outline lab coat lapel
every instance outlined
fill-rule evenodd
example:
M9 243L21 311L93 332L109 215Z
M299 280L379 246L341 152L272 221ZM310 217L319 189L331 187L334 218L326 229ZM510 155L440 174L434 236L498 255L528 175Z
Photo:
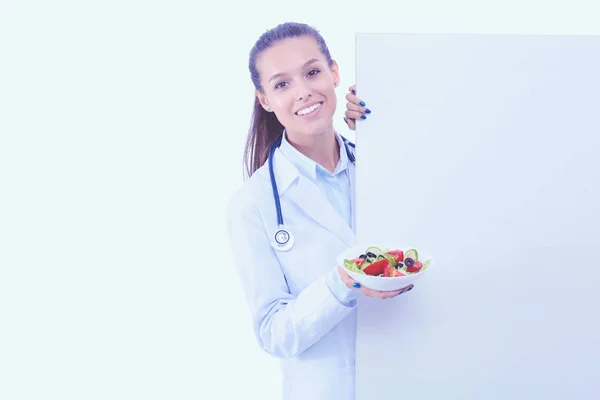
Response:
M310 217L349 246L353 246L355 239L354 232L346 223L316 184L300 174L297 168L280 152L276 150L274 160L274 170L280 196L287 195ZM351 206L354 207L354 178L351 174ZM349 169L354 175L354 167L349 165ZM284 213L284 223L285 221L285 211ZM292 184L297 181L296 185Z
M354 233L316 184L303 176L299 176L298 184L296 187L295 200L299 207L310 217L343 241L349 246L354 245Z

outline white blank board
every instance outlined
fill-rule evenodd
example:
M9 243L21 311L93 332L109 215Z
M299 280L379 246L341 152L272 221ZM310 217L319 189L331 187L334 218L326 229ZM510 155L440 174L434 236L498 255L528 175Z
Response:
M427 35L361 34L357 35L357 93L373 111L357 128L357 240L408 243L433 254L435 265L408 293L391 300L360 299L357 346L357 400L390 398L484 400L505 399L600 399L600 82L600 36Z

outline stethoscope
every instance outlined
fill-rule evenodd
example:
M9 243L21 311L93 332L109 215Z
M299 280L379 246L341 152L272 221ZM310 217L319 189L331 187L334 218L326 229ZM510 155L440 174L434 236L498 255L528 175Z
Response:
M273 168L273 156L276 149L280 146L282 140L280 137L272 146L269 151L268 164L271 182L277 215L278 229L273 236L272 245L277 251L288 251L294 246L294 237L292 233L285 228L277 186ZM355 148L355 145L342 136L343 141L349 161L354 164L355 162L355 158L349 147Z

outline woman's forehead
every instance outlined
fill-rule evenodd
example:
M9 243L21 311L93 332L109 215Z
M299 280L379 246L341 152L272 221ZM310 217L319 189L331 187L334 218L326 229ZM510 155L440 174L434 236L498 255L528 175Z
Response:
M279 74L292 73L302 68L308 63L325 61L319 47L314 39L310 37L300 37L298 38L291 38L282 40L276 43L264 51L257 59L257 67L263 76L268 80L272 75Z

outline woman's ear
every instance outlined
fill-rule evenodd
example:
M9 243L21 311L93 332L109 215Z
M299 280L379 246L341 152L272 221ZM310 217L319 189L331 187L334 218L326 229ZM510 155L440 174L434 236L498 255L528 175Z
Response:
M332 60L332 63L330 67L331 75L332 73L334 87L336 88L339 86L340 82L339 66L335 60Z
M259 101L262 106L266 111L271 112L271 109L265 96L257 90L256 89L255 94Z

